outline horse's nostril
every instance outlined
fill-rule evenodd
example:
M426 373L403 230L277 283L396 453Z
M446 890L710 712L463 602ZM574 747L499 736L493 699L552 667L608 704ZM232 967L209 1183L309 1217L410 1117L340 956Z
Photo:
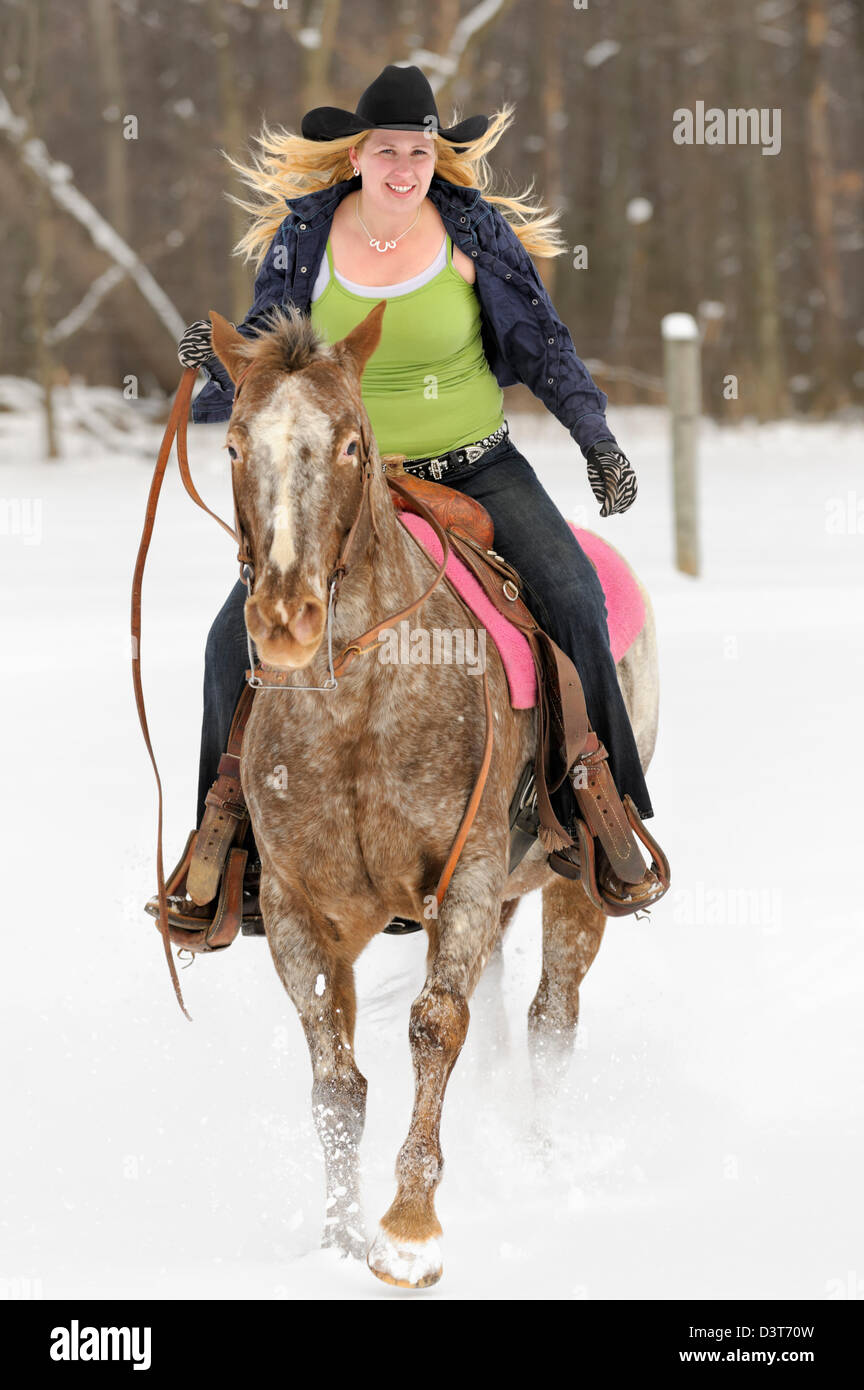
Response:
M265 619L255 598L247 599L245 616L247 628L254 639L268 637L271 630L270 625Z
M280 597L274 599L258 594L246 601L246 625L253 640L258 644L281 644L294 642L303 647L308 648L319 641L325 627L326 611L323 604L312 596L306 599L287 599Z
M310 642L320 635L323 624L323 610L320 603L305 601L299 607L294 619L289 625L290 631L297 641L305 644Z

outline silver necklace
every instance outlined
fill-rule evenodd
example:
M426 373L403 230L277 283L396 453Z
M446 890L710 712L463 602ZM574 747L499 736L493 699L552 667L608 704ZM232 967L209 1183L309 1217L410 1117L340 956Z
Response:
M409 228L395 239L385 239L383 246L379 238L374 238L359 213L359 198L355 207L356 215L369 239L369 245L375 249L380 253L384 253L391 249L394 249L398 241L409 231L413 229L419 219L422 208L418 210L417 216Z

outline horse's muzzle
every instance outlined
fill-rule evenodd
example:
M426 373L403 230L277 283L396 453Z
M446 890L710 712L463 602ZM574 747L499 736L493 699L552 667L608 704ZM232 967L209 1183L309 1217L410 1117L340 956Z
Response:
M245 606L246 625L262 660L271 666L293 669L303 668L312 660L320 646L326 626L326 606L317 598L310 594L293 599L271 598L264 594L254 594L247 599Z

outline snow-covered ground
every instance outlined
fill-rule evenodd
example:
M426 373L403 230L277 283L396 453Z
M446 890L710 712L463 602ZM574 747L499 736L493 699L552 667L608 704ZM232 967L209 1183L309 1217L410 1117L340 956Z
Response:
M480 984L468 1043L449 1086L442 1133L447 1166L437 1205L445 1228L445 1279L423 1298L837 1297L860 1291L862 1276L861 776L864 579L864 427L848 424L703 429L703 578L693 581L673 570L667 428L660 410L611 411L610 422L639 470L640 497L626 517L599 520L578 450L551 417L511 416L512 433L565 513L619 544L652 591L661 645L661 737L648 779L656 814L652 826L672 859L674 887L648 923L615 920L584 986L580 1041L554 1122L555 1158L544 1163L534 1144L524 1018L539 977L539 897L524 901L506 943L502 978ZM134 712L128 652L129 583L159 431L143 419L135 431L84 428L86 393L61 394L64 460L44 464L36 409L0 413L5 717L3 833L5 904L3 1044L6 1133L0 1177L0 1281L11 1296L402 1298L363 1268L318 1251L323 1173L309 1111L310 1069L302 1032L260 940L245 940L181 974L193 1026L176 1009L155 927L140 907L153 888L155 789ZM153 735L167 791L166 864L173 864L193 823L203 647L208 626L235 577L233 546L184 496L172 465L145 584L143 667ZM391 1202L393 1163L411 1111L408 1008L424 977L421 940L381 936L360 961L357 1056L370 1084L363 1171L370 1227ZM190 430L192 465L208 501L230 516L222 428Z

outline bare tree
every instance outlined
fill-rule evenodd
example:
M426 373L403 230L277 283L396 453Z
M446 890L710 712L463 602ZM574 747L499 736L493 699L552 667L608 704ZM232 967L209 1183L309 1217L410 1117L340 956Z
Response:
M73 183L69 168L52 159L42 142L34 138L26 120L15 115L4 93L0 90L0 131L16 151L24 168L42 185L56 204L71 215L80 226L84 228L96 246L124 269L175 342L183 332L185 325L183 318L136 254Z
M823 59L829 32L829 15L824 0L806 0L805 19L805 49L807 158L815 255L814 264L821 301L819 308L819 350L814 367L818 384L816 399L821 409L832 409L849 399L844 385L840 336L844 311L842 282L834 232L833 164L828 105L829 94Z

